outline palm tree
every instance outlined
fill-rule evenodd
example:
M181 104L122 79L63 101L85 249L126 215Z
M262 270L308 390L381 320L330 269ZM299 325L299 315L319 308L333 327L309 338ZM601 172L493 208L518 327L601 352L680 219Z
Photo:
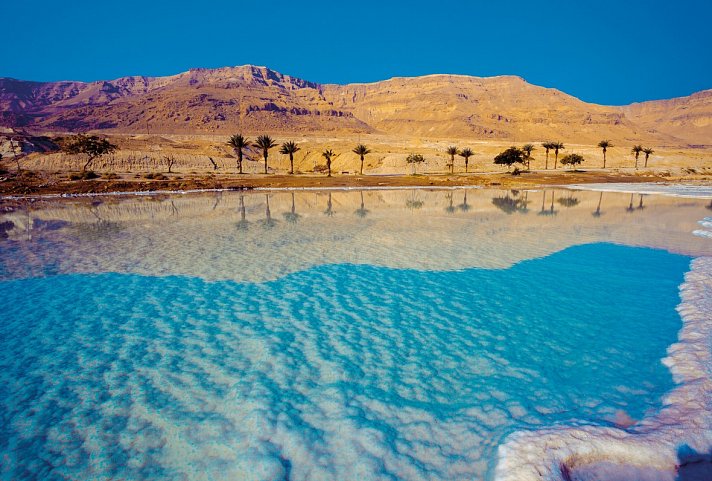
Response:
M328 171L328 177L331 177L331 167L332 159L336 154L330 149L328 149L323 152L322 151L322 156L326 159L326 163Z
M267 174L268 172L268 153L269 149L274 147L278 144L268 135L260 135L257 139L253 146L254 146L262 150L264 161L264 173Z
M554 169L557 169L557 164L559 151L565 149L565 147L563 143L556 141L558 142L553 142L550 147L554 150L555 156L555 160Z
M598 143L598 148L599 146L602 150L603 156L603 167L605 170L606 166L606 157L607 149L613 146L613 144L608 140L603 140Z
M546 156L545 167L548 171L548 158L549 152L553 147L553 142L551 142L547 141L547 142L542 143L542 147L545 148Z
M469 158L470 157L474 155L474 152L469 148L465 148L461 151L460 151L459 155L464 158L465 164L465 170L466 174L468 172L468 168Z
M459 154L458 148L455 146L451 146L446 149L447 154L451 156L450 163L450 167L451 173L454 173L454 165L455 155Z
M655 151L651 148L645 148L641 151L645 154L644 167L647 168L647 165L650 154L651 156Z
M243 172L243 149L247 148L250 144L247 138L241 134L233 134L230 138L226 144L233 148L237 156L237 166L241 175Z
M359 144L351 151L354 153L360 156L360 175L363 175L363 169L364 157L371 152L364 144Z
M638 169L638 161L640 153L643 151L643 147L640 145L636 145L632 148L631 153L635 155L635 169Z
M524 159L527 165L527 170L530 170L530 165L531 155L533 150L536 150L533 144L528 143L523 146L521 150L524 154Z
M290 174L294 174L293 161L293 157L296 152L300 150L296 143L292 141L289 141L282 144L280 151L280 153L285 155L289 155L290 163Z

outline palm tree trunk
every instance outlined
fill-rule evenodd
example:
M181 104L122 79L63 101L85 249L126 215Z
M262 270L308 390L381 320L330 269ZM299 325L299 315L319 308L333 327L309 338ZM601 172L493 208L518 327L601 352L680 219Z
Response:
M363 169L364 157L362 154L360 157L360 175L363 175Z
M268 166L267 162L268 160L268 156L266 152L265 151L264 158L264 173L267 174L268 172Z
M548 170L548 158L549 152L547 148L546 153L545 170Z
M606 166L606 150L604 150L603 153L603 167L605 170Z
M291 153L289 154L290 158L290 174L294 174L293 161L293 154Z
M468 158L465 158L465 173L468 173L468 165L469 161Z
M242 174L243 174L243 155L241 149L240 152L238 154L238 165L239 173Z
M637 171L638 167L638 160L639 156L636 152L635 159L635 168Z
M558 151L559 150L555 151L555 157L554 170L558 169L557 168L558 156Z
M649 156L650 155L646 154L645 159L644 167L647 168L647 165Z
M85 172L94 159L95 158L90 156L86 162L83 167L82 172ZM18 172L19 170L19 162L18 164Z

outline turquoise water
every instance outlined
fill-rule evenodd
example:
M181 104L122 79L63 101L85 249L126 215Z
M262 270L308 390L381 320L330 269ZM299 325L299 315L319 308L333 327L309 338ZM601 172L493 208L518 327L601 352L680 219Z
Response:
M496 447L509 432L558 423L612 423L624 413L636 420L659 407L661 395L672 388L671 374L660 362L680 328L678 288L692 258L660 250L599 242L575 246L503 269L468 268L445 272L340 263L314 266L265 282L210 281L190 276L151 276L117 272L47 275L59 270L43 264L43 277L13 278L5 261L5 280L0 282L0 440L0 479L340 480L483 479L491 475Z

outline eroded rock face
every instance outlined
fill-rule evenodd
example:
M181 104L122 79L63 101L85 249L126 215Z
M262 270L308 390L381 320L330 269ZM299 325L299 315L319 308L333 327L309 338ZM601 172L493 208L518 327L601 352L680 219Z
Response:
M109 130L118 132L191 133L266 129L279 132L378 132L401 135L426 135L430 137L443 137L521 140L555 138L565 141L592 142L607 138L617 141L652 141L678 145L709 143L712 133L712 91L701 92L684 98L615 107L590 104L557 90L531 85L519 77L507 76L484 78L456 75L433 75L411 78L397 78L368 84L322 85L282 74L267 68L248 66L213 69L197 69L167 77L126 77L110 81L85 82L33 82L0 78L0 124L15 127L30 127L47 130Z

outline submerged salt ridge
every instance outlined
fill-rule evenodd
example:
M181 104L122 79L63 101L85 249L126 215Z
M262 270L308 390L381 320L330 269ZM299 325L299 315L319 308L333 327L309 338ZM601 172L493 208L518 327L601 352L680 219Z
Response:
M294 481L369 480L486 480L499 442L511 430L584 419L605 424L621 409L638 418L657 408L661 394L673 388L669 372L659 363L680 325L676 312L677 292L690 258L656 250L596 244L573 248L505 270L470 269L456 272L427 272L352 265L322 266L261 284L207 281L183 277L161 278L119 274L69 275L0 281L0 301L7 320L0 327L0 450L3 454L0 479L17 481L27 479L290 480ZM589 291L583 297L570 286L585 272ZM657 330L645 329L648 319L656 319ZM517 291L505 301L502 291Z
M570 473L580 471L582 479L588 474L604 470L610 479L662 480L676 480L675 470L685 453L709 454L712 450L712 354L709 349L712 338L712 257L702 257L694 260L681 288L682 301L678 309L684 323L678 341L668 349L668 357L663 361L670 369L678 387L665 396L662 411L627 430L599 426L559 427L514 433L499 449L499 460L496 471L496 481L560 481L570 479Z

